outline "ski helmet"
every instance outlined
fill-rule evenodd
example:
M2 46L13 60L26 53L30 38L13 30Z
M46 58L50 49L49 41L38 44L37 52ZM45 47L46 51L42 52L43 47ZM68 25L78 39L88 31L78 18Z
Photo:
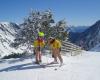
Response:
M43 37L44 35L44 33L43 32L39 32L38 35L38 36Z

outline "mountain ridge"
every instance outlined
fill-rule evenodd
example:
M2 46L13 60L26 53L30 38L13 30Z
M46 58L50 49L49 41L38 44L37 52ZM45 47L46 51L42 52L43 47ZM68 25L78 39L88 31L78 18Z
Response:
M23 51L20 49L16 49L10 46L10 44L14 42L15 37L17 33L20 28L16 23L8 22L0 22L0 54L1 56L8 55L12 53L18 53L19 51L19 53ZM18 50L18 51L17 52L17 50Z
M91 26L83 32L79 34L79 37L77 38L75 43L82 46L84 49L89 50L94 47L98 44L100 43L100 20L99 20Z

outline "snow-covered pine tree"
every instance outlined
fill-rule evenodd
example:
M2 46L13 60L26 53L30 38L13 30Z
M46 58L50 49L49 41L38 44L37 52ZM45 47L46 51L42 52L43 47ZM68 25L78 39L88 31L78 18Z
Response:
M56 24L53 28L52 30L52 34L50 34L56 38L60 39L61 40L65 40L67 36L67 31L66 26L67 28L65 20L62 20L57 23Z
M57 25L53 25L53 23L56 21L54 21L52 12L49 10L45 10L47 11L31 11L31 12L28 17L23 20L25 21L21 24L21 28L16 37L15 41L15 45L16 45L15 47L19 45L22 44L26 44L30 45L28 47L33 44L34 39L36 39L38 35L38 32L41 31L45 33L45 39L47 40L49 36L55 37L61 40L63 40L67 37L66 34L67 36L66 28L66 24L65 20L62 20L57 23L55 24Z

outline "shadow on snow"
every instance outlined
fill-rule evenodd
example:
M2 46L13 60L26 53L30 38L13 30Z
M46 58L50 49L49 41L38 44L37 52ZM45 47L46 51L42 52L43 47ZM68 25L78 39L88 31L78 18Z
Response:
M0 70L0 72L6 71L7 73L9 71L22 70L32 69L43 68L43 66L38 65L30 63L25 63L27 64L16 65L5 68Z
M3 69L0 69L0 72L6 71L6 72L19 70L23 70L32 69L36 69L48 67L55 67L59 65L41 65L30 63L25 63L27 64L23 64L11 66Z

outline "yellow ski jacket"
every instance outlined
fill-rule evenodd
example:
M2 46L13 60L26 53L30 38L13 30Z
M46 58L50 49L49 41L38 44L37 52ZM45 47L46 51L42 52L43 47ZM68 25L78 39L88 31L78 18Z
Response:
M50 47L53 49L56 49L61 48L61 42L59 40L55 40L51 45L50 43Z
M33 43L33 46L36 47L44 47L45 43L44 40L42 41L35 40Z

